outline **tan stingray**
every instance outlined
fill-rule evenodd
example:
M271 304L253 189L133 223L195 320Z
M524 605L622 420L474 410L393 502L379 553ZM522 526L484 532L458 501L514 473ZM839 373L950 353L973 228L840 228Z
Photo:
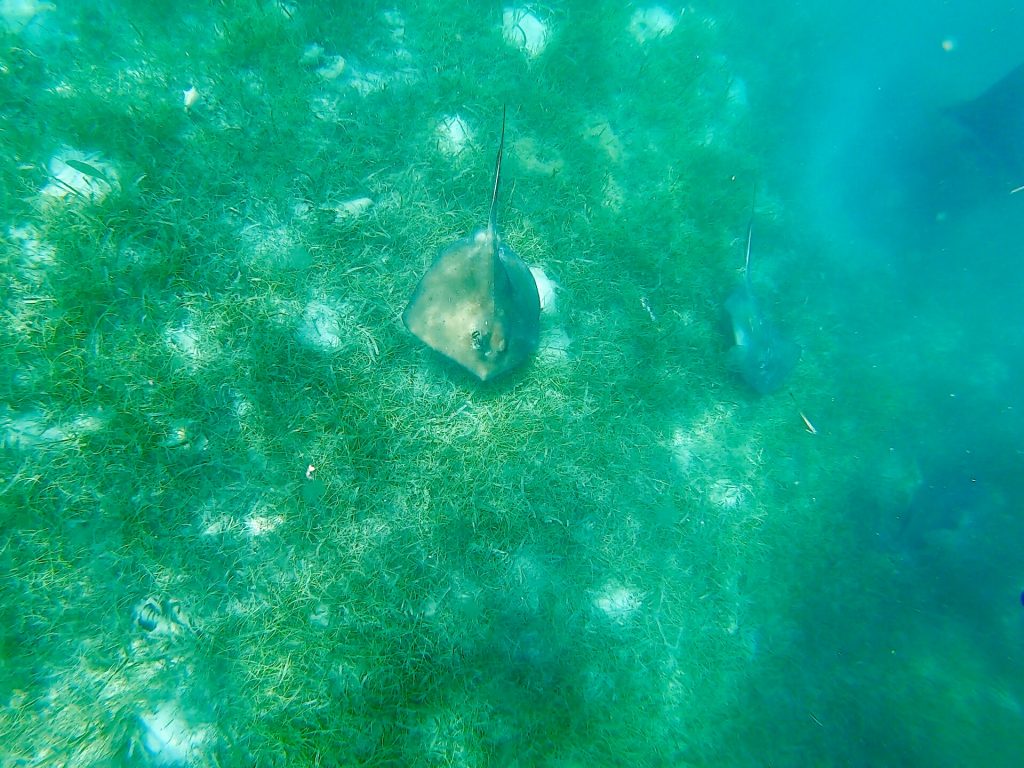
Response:
M495 223L505 131L505 113L496 163L488 226L457 241L443 250L421 280L403 314L405 326L428 346L459 364L483 381L497 377L527 360L538 345L540 303L536 283L528 266L500 237Z

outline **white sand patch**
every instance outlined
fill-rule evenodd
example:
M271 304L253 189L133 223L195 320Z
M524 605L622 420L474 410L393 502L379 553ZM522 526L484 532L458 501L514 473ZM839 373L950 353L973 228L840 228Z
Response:
M232 403L232 408L237 419L242 422L252 415L254 408L252 401L247 398L241 393L236 390L232 390L230 394Z
M75 200L93 202L100 202L112 192L120 189L119 174L112 164L102 159L97 153L87 153L66 147L48 161L48 169L52 179L39 191L42 202L65 201Z
M460 115L450 115L442 118L437 125L434 132L437 140L437 146L440 151L451 156L460 154L473 140L473 131L465 120Z
M541 360L554 363L563 363L568 360L568 352L572 342L566 331L559 326L542 331L539 345L538 354Z
M650 8L636 10L631 17L629 25L629 32L639 44L645 44L651 41L671 34L674 30L678 23L678 18L673 14L658 5Z
M107 416L99 409L91 413L84 413L74 418L67 428L69 432L74 435L95 433L102 429L107 423Z
M537 288L540 301L540 307L542 312L548 314L554 314L557 310L557 292L559 288L558 284L549 277L541 266L530 267L531 273L535 281Z
M728 479L717 479L710 487L707 492L708 497L712 504L723 509L734 509L740 506L745 499L746 494L742 486Z
M679 468L685 472L695 468L694 464L699 461L703 468L719 463L723 457L723 447L733 444L729 432L736 407L723 404L719 404L704 412L690 426L677 426L673 432L670 447Z
M326 81L333 81L338 79L345 73L347 66L345 58L339 55L326 57L323 62L316 70L317 75Z
M543 144L532 136L519 136L513 144L517 165L520 171L538 175L552 177L558 175L565 168L565 161L557 150Z
M623 143L607 120L603 118L595 117L586 124L582 135L587 141L601 149L607 156L609 160L615 163L620 163L624 155L624 147Z
M178 325L167 328L164 335L165 340L169 347L180 355L186 358L193 364L198 364L204 357L201 347L200 334L189 320Z
M28 27L39 20L42 15L56 10L56 5L49 2L39 2L39 0L0 0L0 23L6 31L15 34L21 33Z
M26 449L42 445L53 444L67 439L67 433L59 427L48 425L44 414L40 411L27 411L22 413L6 414L0 417L0 446L19 449Z
M309 615L309 621L312 626L325 629L329 627L331 622L331 614L329 605L325 603L318 603Z
M609 175L606 178L602 191L602 196L601 205L614 213L621 213L625 200L625 192L621 186L615 178Z
M411 58L411 53L406 49L404 45L406 33L406 20L402 13L395 9L391 9L383 12L382 17L385 24L389 29L392 40L396 45L392 55L396 60L407 60Z
M201 521L200 528L202 536L217 536L229 533L236 533L240 531L240 525L229 515L221 514L216 516L204 517Z
M97 408L87 412L82 412L67 419L59 425L53 425L41 411L35 410L0 415L0 446L12 448L23 449L58 443L67 440L98 432L107 424L108 418L101 408Z
M186 720L179 704L175 701L167 701L157 705L154 709L139 716L139 744L148 756L152 764L158 766L185 766L194 760L208 736L206 729L192 729Z
M353 68L351 75L347 82L355 90L362 96L366 96L375 93L384 91L390 84L399 80L400 78L396 76L389 77L378 71L363 71Z
M244 225L240 233L240 238L250 247L252 254L251 261L260 264L273 264L277 263L279 255L295 247L297 239L290 229L286 225L271 226L255 223Z
M311 256L301 236L296 230L296 226L278 223L276 213L255 211L253 217L262 215L263 223L249 223L242 226L238 235L246 247L243 252L249 254L248 262L254 269L275 271L307 268L311 262ZM305 201L295 201L292 206L293 222L307 217L312 209Z
M681 428L676 428L673 434L671 445L672 453L678 467L685 472L690 469L695 457L696 442L690 434Z
M669 447L679 470L688 477L691 493L721 511L745 510L745 514L756 517L759 513L754 493L761 484L760 475L764 462L762 449L757 440L742 432L743 426L735 423L736 406L720 403L706 410L688 427L679 426L674 430Z
M730 82L727 92L727 100L731 109L737 112L745 112L749 104L748 90L745 79L738 77L733 77Z
M387 32L396 47L374 57L377 64L382 64L382 68L372 68L337 53L328 53L319 43L310 43L305 46L299 59L300 63L313 69L324 83L351 89L363 96L382 91L390 86L415 83L419 78L419 74L411 65L413 56L404 45L406 23L404 18L397 10L383 12L382 17ZM334 111L328 103L321 102L323 112Z
M197 451L204 451L208 446L208 439L197 430L194 422L189 419L175 419L170 421L163 436L157 444L162 448L177 449L191 449Z
M211 537L216 536L238 536L249 535L250 529L246 521L244 507L239 515L239 507L243 504L235 498L229 497L207 499L196 512L195 527L203 536ZM249 511L254 515L262 514L264 509L256 505ZM266 466L261 457L256 460L257 465L261 468Z
M384 11L381 18L394 47L373 56L376 66L370 66L340 54L327 52L321 45L314 43L306 45L300 57L300 63L313 69L324 83L351 89L363 96L382 91L390 86L414 84L419 78L419 74L412 65L413 56L405 46L406 24L404 16L396 10Z
M8 237L19 246L22 258L21 263L25 270L31 275L41 277L40 273L55 263L55 247L41 240L41 236L37 229L31 224L17 226L12 225L8 230Z
M608 618L617 623L623 623L643 605L643 598L634 590L613 582L607 582L594 597L593 605Z
M256 537L265 535L275 530L284 523L284 517L280 515L274 515L254 514L246 519L245 523L247 531L251 536Z
M368 212L375 202L369 197L363 196L361 197L356 197L345 200L335 205L333 209L336 215L338 221L355 219Z
M258 501L253 506L243 521L244 530L249 536L254 538L264 536L276 530L285 523L285 516L276 512L274 502Z
M549 25L541 19L528 7L504 9L502 19L502 34L507 43L520 51L528 58L535 58L541 54L550 42L551 32Z
M297 331L299 341L310 346L331 350L340 348L342 344L345 324L343 314L337 309L321 301L315 300L308 303L303 310L302 320Z
M325 50L319 43L310 43L305 46L299 59L299 63L311 67L317 65L325 55Z

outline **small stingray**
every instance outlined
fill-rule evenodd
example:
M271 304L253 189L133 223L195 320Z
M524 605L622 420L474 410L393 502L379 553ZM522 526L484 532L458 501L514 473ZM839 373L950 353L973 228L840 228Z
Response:
M540 303L537 286L528 266L501 238L497 230L496 214L505 131L505 115L503 111L502 131L495 167L493 190L487 227L457 241L443 250L421 280L403 314L405 326L426 345L449 358L484 381L497 377L527 360L538 347Z
M731 323L735 344L728 352L728 362L740 375L748 385L761 394L767 394L778 390L795 367L801 353L801 346L781 336L762 311L759 303L752 290L750 275L750 257L753 217L752 213L748 229L743 282L731 293L724 304Z

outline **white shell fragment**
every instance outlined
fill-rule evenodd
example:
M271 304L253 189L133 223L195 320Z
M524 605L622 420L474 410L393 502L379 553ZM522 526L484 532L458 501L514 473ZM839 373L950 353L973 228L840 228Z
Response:
M334 209L338 221L357 218L367 212L373 206L374 202L370 197L363 196L345 200L337 204Z
M537 286L541 311L546 314L552 314L556 312L557 307L556 303L558 286L546 273L540 266L534 266L529 268Z
M502 34L508 44L518 49L528 58L535 58L543 52L550 41L551 33L549 26L537 16L528 8L506 8L503 13L502 24Z
M472 130L464 119L457 115L450 115L442 118L434 129L437 140L438 149L444 153L452 156L457 155L473 140Z
M659 6L636 10L631 17L629 27L630 33L638 43L643 44L655 39L669 35L676 27L678 20L674 15Z

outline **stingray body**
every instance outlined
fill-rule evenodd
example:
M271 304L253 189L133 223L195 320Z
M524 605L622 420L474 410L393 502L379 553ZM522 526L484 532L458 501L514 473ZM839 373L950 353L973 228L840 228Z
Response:
M497 228L496 214L505 128L503 113L502 132L496 162L488 225L443 249L420 282L403 314L405 326L426 345L457 363L483 381L492 379L520 365L532 355L538 345L540 304L537 286L528 266L502 239Z
M752 289L750 277L750 253L753 219L748 226L746 256L743 281L732 293L725 302L725 308L730 320L735 344L729 351L727 360L748 385L760 394L767 394L778 390L795 367L801 353L800 345L780 335L775 327L764 313Z

